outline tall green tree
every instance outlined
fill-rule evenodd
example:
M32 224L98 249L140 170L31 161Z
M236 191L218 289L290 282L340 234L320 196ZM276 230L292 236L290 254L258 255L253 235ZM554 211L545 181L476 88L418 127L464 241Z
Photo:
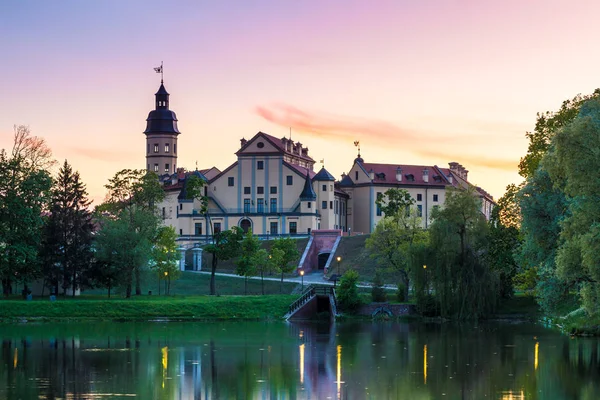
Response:
M158 279L159 295L160 293L161 280L165 280L168 284L164 294L170 294L170 284L172 280L176 280L180 276L181 272L178 266L178 253L176 241L177 235L173 227L167 226L163 226L158 229L157 236L152 249L151 267Z
M270 252L270 258L273 265L276 266L278 272L281 273L280 290L281 294L283 291L283 281L285 273L291 273L297 266L293 263L299 258L299 252L297 248L297 242L290 237L279 237L273 241Z
M124 239L132 253L131 257L122 259L118 261L124 270L124 281L126 288L126 297L130 298L134 283L136 295L141 295L141 271L148 263L152 246L157 237L160 222L156 205L164 198L164 192L155 173L142 170L125 169L116 173L105 186L108 190L106 201L97 207L96 212L105 219L102 229L106 226L112 226L107 221L113 223L117 220L128 226L128 232L132 237ZM110 234L125 233L120 229L112 229ZM129 260L130 265L121 265L122 260ZM107 245L113 242L108 240L102 243ZM107 253L103 252L105 258ZM145 255L142 251L146 251Z
M399 274L404 290L405 299L408 299L411 275L423 265L422 259L419 255L427 244L429 234L422 227L422 219L418 214L416 209L410 209L407 215L404 204L396 213L379 221L372 233L365 243L366 247L379 262L388 269Z
M15 126L12 151L8 152L4 149L0 151L0 278L2 282L3 292L5 296L11 293L12 283L16 281L26 284L32 280L40 277L40 269L39 250L41 237L40 232L44 221L42 213L47 210L52 180L48 171L53 164L51 151L43 139L31 135L29 128L25 126Z
M239 275L244 277L245 293L247 295L247 286L248 278L256 275L257 271L256 262L256 256L260 248L260 240L252 234L251 229L245 234L241 244L241 255L236 261L236 273Z
M74 297L77 289L92 286L91 274L93 255L92 251L94 227L92 221L92 212L88 209L91 203L88 199L87 192L78 172L74 172L66 159L54 183L51 193L50 212L44 230L42 250L44 262L43 268L45 280L54 293L58 293L59 285L65 294L70 287Z
M215 276L219 261L221 260L225 261L238 256L240 254L241 246L240 244L243 239L243 231L240 227L234 226L232 229L219 232L213 235L213 240L211 244L205 246L205 250L212 255L211 268L210 291L210 295L216 295L216 291Z
M427 271L433 284L433 292L442 316L463 319L480 318L493 310L497 299L497 277L486 263L484 258L487 236L487 224L480 210L480 200L471 187L466 190L448 189L444 208L432 211L433 222L430 228L430 248L431 258L427 266Z
M402 218L403 214L405 216L410 213L409 209L415 202L407 190L403 189L391 188L382 194L377 196L376 203L385 216L397 219Z

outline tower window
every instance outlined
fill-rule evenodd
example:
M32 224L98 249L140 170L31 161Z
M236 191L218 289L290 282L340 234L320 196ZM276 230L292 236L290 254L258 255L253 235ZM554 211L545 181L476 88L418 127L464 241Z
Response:
M322 185L322 191L327 191L327 185L323 184L325 185Z
M150 145L148 142L147 147L147 153L150 153Z
M322 209L327 209L327 201L322 201Z
M355 171L355 181L359 180L358 179L358 173L359 175L358 171Z
M165 153L169 153L170 149L170 145L167 143L166 145L165 143L164 151Z
M159 170L159 166L158 164L154 164L154 172L158 172Z
M289 185L293 185L293 177L292 175L288 175L287 177L286 175L286 184Z
M229 187L233 187L234 185L234 177L228 177L228 185Z
M166 173L170 172L169 165L170 164L165 164L165 171Z
M307 203L307 208L310 209L312 208L312 203L310 202Z
M177 153L177 147L176 142L173 147L173 152L176 153Z
M154 145L154 153L158 153L159 151L159 145L160 144L156 143Z

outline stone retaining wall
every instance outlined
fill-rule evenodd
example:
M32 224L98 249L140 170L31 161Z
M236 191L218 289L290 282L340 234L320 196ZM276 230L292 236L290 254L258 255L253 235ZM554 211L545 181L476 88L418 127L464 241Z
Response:
M383 312L389 315L390 313L394 316L411 315L416 314L416 310L415 305L411 304L400 304L378 303L372 303L370 304L361 306L361 307L358 311L359 315L373 316L374 313L378 312Z

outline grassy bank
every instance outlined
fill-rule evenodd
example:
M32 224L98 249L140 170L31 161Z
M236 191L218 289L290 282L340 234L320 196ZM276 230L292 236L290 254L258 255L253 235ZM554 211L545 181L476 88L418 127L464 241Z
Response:
M143 296L130 299L115 298L111 299L99 298L97 296L72 299L60 299L55 302L40 299L32 301L14 300L0 300L0 320L4 321L31 320L41 320L45 321L62 320L148 320L158 319L193 320L265 320L280 319L286 312L289 305L294 301L297 296L287 295L270 295L268 296L227 296L213 297L205 296L183 297L171 297Z

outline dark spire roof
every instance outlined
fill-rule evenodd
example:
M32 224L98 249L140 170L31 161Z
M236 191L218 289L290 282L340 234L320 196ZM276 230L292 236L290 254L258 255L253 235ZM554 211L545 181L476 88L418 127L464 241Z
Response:
M335 181L335 179L323 166L320 171L313 177L313 180L320 181Z
M316 200L316 195L312 187L312 185L311 180L307 169L307 171L304 188L300 196L300 200L304 201L309 200Z
M161 82L161 86L160 86L158 91L155 94L155 96L162 95L169 95L169 94L166 90L162 81Z
M161 80L161 85L155 95L155 109L149 113L147 120L147 126L144 132L146 134L179 134L176 115L173 111L169 110L169 94L166 90Z

